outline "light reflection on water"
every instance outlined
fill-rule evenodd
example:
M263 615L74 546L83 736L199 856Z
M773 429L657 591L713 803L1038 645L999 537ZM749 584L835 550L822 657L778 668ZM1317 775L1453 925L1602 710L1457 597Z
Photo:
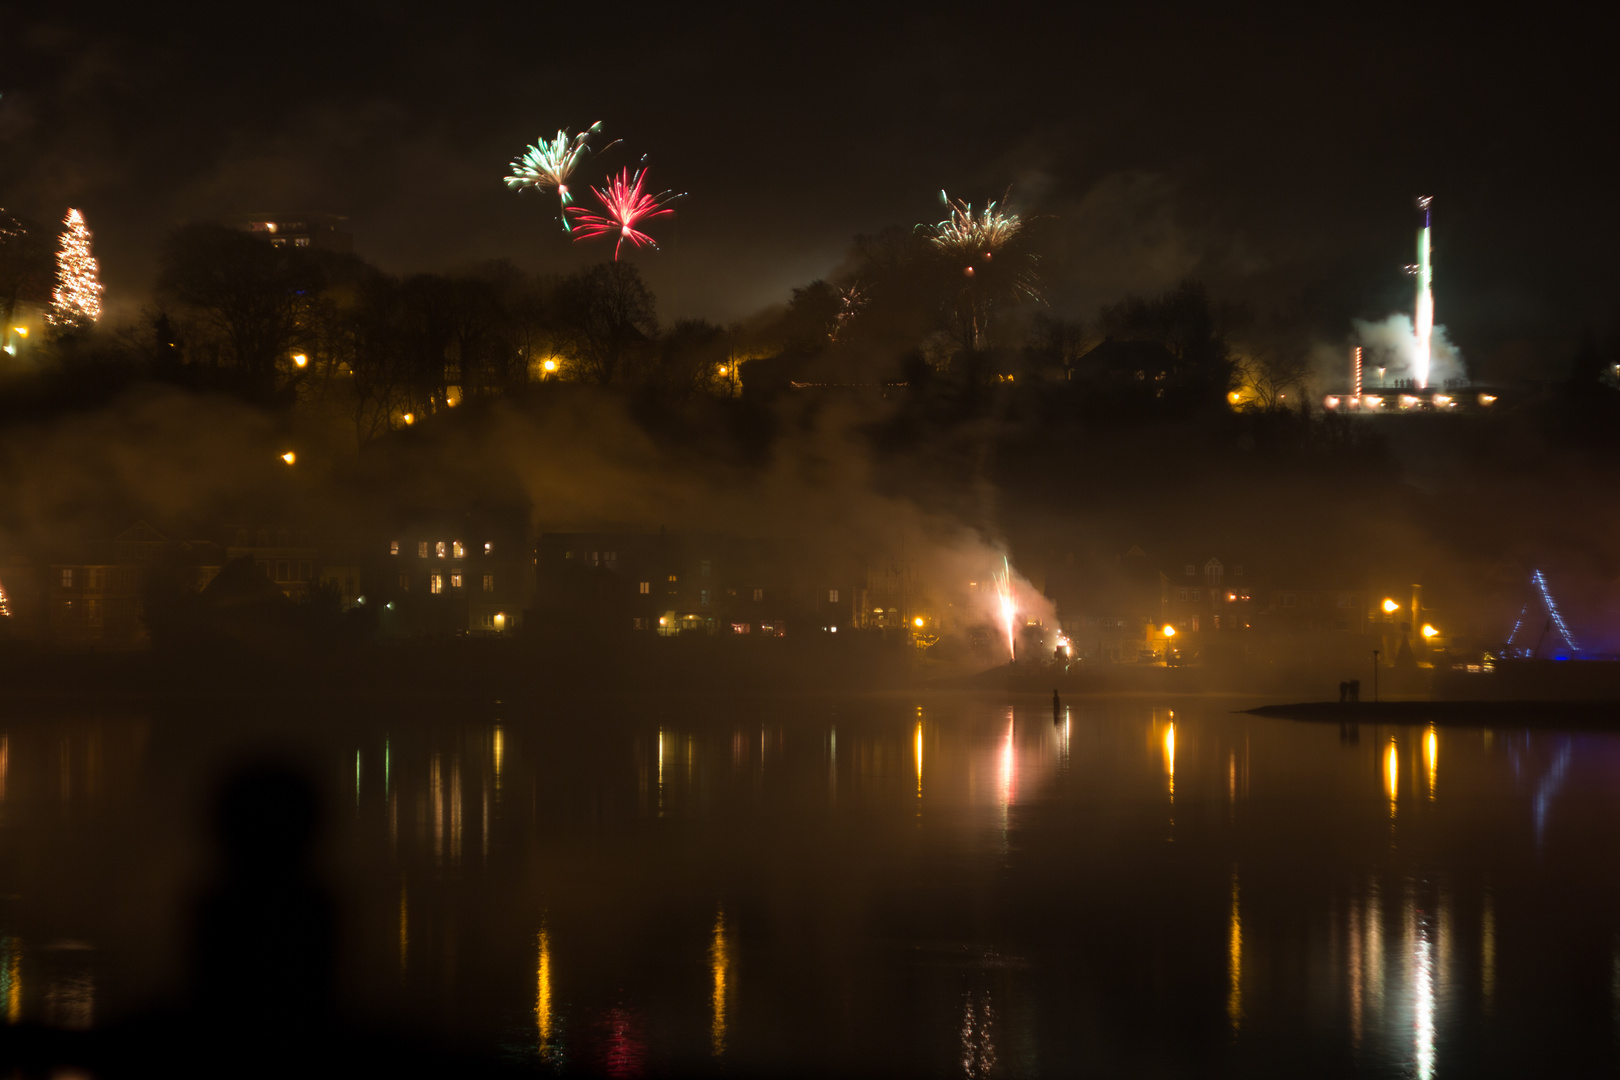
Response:
M1253 719L1194 702L1072 701L1064 707L942 696L921 700L596 702L521 710L466 706L406 717L335 709L297 738L331 772L332 876L356 912L348 1000L555 1070L569 1063L618 1076L674 1068L922 1070L976 1077L1068 1071L1277 1074L1486 1075L1553 1067L1548 1051L1612 1062L1620 1009L1620 741L1608 736L1428 728L1347 730ZM199 880L183 789L198 793L232 744L220 725L146 712L119 717L38 716L0 730L0 1015L67 1026L100 1023L181 979L179 940L142 941Z

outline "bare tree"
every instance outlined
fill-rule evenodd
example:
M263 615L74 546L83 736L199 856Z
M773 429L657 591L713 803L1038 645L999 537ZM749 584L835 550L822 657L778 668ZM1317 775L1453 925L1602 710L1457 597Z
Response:
M202 328L215 337L222 359L238 369L249 386L264 395L274 391L277 369L299 340L303 319L318 283L312 262L298 249L272 247L266 240L222 225L200 224L183 227L171 236L164 254L158 287L160 294L193 315Z
M1298 394L1303 392L1309 368L1304 356L1294 350L1263 349L1242 352L1235 359L1236 373L1241 384L1255 395L1255 403L1262 408L1275 408L1284 403L1285 395L1291 392Z
M558 327L567 348L585 377L604 386L624 378L631 361L648 346L657 333L654 298L631 263L618 261L598 265L565 278L558 291Z

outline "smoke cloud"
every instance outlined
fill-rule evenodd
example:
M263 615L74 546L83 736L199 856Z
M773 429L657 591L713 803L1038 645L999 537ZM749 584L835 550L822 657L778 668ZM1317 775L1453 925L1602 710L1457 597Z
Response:
M1411 316L1398 312L1381 321L1353 320L1353 343L1364 348L1364 369L1383 367L1386 379L1414 378L1417 339ZM1453 380L1467 381L1467 367L1460 352L1450 339L1444 326L1437 324L1433 329L1431 340L1431 361L1429 385L1442 388Z

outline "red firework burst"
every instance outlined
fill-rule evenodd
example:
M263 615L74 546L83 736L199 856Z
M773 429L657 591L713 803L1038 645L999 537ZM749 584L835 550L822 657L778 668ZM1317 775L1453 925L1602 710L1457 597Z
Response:
M644 192L647 171L639 168L634 174L626 167L615 177L610 177L605 189L592 187L592 191L603 208L603 213L596 213L572 206L567 209L575 218L574 239L578 240L617 234L614 259L618 259L622 244L627 241L636 247L647 246L657 247L656 242L639 227L658 217L674 214L667 204L679 197L670 191L653 194Z

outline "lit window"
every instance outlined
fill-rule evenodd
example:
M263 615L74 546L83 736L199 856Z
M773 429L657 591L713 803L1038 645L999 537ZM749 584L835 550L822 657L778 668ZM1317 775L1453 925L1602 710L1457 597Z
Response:
M460 590L462 587L462 574L459 572L453 572L450 578L452 590Z
M73 587L74 581L74 571L71 569L62 569L60 576L61 586L65 588L69 588Z
M495 586L494 574L485 574L482 578L482 587L484 592L489 593L493 593Z
M668 575L668 580L671 584L677 582L677 575Z
M441 541L436 543L435 548L435 553L438 557L442 558L446 557L447 551L447 544Z
M492 548L493 546L491 542L485 542L484 547L484 553L486 556L492 554Z
M390 541L390 555L396 556L399 554L400 546L398 541Z
M828 603L837 603L839 599L839 591L836 589L831 589L828 593Z
M309 237L298 237L293 239L294 247L305 247L309 246Z
M427 558L429 555L429 547L428 542L423 541L418 543L418 554L420 558Z
M453 557L459 559L465 557L465 548L461 541L452 541L452 551Z
M429 585L430 593L436 595L441 594L443 590L443 575L435 573L429 576Z
M650 582L640 582L638 590L639 594L644 595L650 594Z
M757 588L753 590L753 599L756 601L763 601L763 588Z
M1195 632L1200 631L1200 616L1196 615L1192 617L1191 629Z

